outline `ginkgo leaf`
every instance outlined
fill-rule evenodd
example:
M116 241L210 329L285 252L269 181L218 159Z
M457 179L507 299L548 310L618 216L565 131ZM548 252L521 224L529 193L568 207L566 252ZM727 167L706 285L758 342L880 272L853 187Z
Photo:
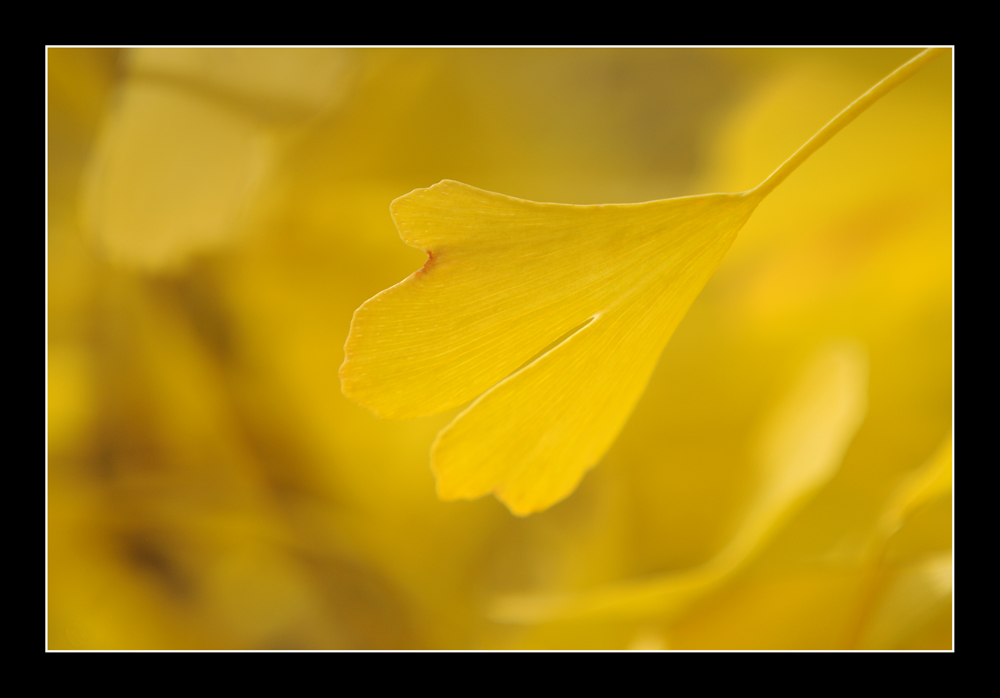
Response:
M759 199L742 195L710 195L632 205L576 206L531 203L447 181L396 200L391 209L405 242L430 249L432 257L421 271L367 302L357 311L346 351L343 391L385 417L411 417L436 413L478 398L440 435L433 448L433 463L442 499L476 498L493 491L518 515L545 508L568 495L588 467L594 465L617 434L642 391L662 349L690 304L716 268Z
M587 470L598 462L617 435L643 391L664 346L758 204L804 160L865 109L936 55L932 48L901 67L844 110L758 187L748 192L687 197L636 204L583 206L533 203L447 180L396 199L390 209L403 241L428 252L428 262L412 276L368 300L355 312L340 373L343 393L385 418L406 418L437 413L473 401L437 437L430 456L440 499L473 499L492 492L517 516L544 510L569 495Z
M811 360L787 395L767 418L755 456L757 479L755 491L734 537L708 562L693 568L619 583L579 594L531 594L502 597L494 600L488 614L496 621L510 623L533 623L572 617L669 618L683 611L691 602L713 590L732 573L749 562L812 495L835 475L867 412L868 364L866 352L854 342L836 342L822 349Z

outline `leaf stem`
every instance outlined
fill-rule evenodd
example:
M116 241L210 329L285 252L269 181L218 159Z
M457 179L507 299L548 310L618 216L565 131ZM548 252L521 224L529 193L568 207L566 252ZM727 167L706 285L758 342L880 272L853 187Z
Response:
M749 192L757 193L762 200L809 157L841 130L882 97L921 69L924 65L945 52L946 48L931 48L925 50L887 76L838 114L760 184Z

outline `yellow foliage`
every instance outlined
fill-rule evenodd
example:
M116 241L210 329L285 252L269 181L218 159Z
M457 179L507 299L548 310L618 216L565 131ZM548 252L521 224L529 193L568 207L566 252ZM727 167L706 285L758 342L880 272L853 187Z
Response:
M633 387L600 381L615 361L589 362L579 382L558 368L586 343L609 342L612 324L664 300L632 298L601 257L639 285L670 251L654 244L627 265L611 231L582 221L577 267L607 282L588 286L555 251L560 229L538 229L556 263L531 280L548 293L524 293L483 260L521 230L496 224L487 247L433 241L429 268L383 295L441 311L431 286L447 279L452 307L466 309L450 335L489 333L505 347L499 358L441 336L440 351L467 352L465 368L438 383L406 362L384 362L399 373L398 393L356 383L372 397L429 416L382 420L341 394L338 372L354 310L428 261L425 251L400 244L393 218L417 237L421 215L442 215L441 194L455 197L463 216L481 204L572 219L581 210L623 220L633 212L665 214L675 204L607 205L753 187L843 106L916 53L915 49L635 50L48 49L47 483L48 645L49 649L946 649L951 647L952 219L951 56L939 57L835 137L759 205L666 344L659 362L648 345L671 333L670 319L628 325ZM433 455L441 484L462 483L441 469L507 455L524 445L499 439L480 453L459 433L468 426L481 436L491 409L503 428L537 429L544 401L500 395L502 386L550 376L563 382L550 398L568 410L584 409L579 393L603 384L624 427L588 429L561 453L564 485L592 464L587 453L605 452L568 498L526 518L514 516L493 498L442 503L427 448L449 423ZM508 301L496 308L516 332L502 333L472 307L486 285ZM507 472L466 484L465 496L522 480ZM571 315L546 324L542 307L558 296ZM545 502L559 491L527 488L526 502ZM526 253L522 271L548 268ZM456 262L477 259L476 280ZM450 370L430 347L423 359Z

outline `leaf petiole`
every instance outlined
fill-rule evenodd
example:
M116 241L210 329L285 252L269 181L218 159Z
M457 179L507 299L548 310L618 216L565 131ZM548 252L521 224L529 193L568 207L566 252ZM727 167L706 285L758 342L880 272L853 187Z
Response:
M945 52L946 48L930 48L925 50L887 76L839 113L760 184L749 192L763 199L808 158L841 130L877 101L921 69L926 64Z

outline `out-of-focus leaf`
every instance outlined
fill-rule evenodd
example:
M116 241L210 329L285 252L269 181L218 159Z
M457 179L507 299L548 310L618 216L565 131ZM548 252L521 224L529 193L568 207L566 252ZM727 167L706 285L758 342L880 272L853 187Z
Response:
M950 435L928 462L905 478L893 491L873 532L867 563L875 570L869 601L856 644L861 649L950 649L952 645L951 624L951 602L953 586L953 572L951 530L951 507L953 447Z
M311 116L343 98L353 66L353 57L347 50L300 48L264 49L252 48L221 49L207 48L143 48L132 52L129 63L131 74L183 84L212 95L212 99L229 99L248 106L258 114L299 118Z
M940 649L951 649L950 624L953 568L952 554L948 552L927 557L920 561L894 570L876 601L876 605L859 643L860 649L903 649L912 640L929 640ZM918 633L926 628L931 630L927 637L919 638ZM925 642L914 642L915 648L927 649ZM939 616L943 622L936 623L938 628L933 627Z
M90 161L82 203L82 224L95 243L115 261L150 271L176 270L193 255L221 246L238 235L254 199L284 145L273 127L299 123L338 103L346 91L353 57L340 51L305 49L147 49L137 49L129 55L127 77Z
M214 247L228 239L268 166L270 156L265 138L246 117L227 108L175 87L141 83L127 85L91 160L82 211L84 227L95 241L114 259L148 269L174 268L192 253Z
M867 411L868 366L865 352L853 343L840 343L825 349L816 356L765 426L757 458L758 478L755 493L736 535L712 560L697 568L625 582L589 592L572 595L533 595L498 598L488 612L494 620L511 623L533 623L568 617L670 617L679 613L692 601L714 589L765 545L771 535L801 507L803 503L834 475Z
M907 519L920 507L944 496L950 496L952 489L953 446L950 435L929 462L904 480L893 494L886 506L880 526L882 535L888 537L897 532Z

